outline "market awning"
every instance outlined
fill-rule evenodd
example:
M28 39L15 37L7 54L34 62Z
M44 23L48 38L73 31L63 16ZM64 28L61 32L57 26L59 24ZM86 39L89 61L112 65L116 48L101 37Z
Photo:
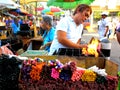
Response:
M24 15L22 16L30 14L26 11L27 10L22 9L13 9L8 12L15 14L15 12L17 16L17 14L22 15Z
M16 16L13 14L8 13L10 12L6 12L2 14L15 18Z
M34 9L37 11L41 11L45 8L43 7L39 7Z
M15 3L14 1L11 0L0 0L0 7L2 7L2 10L3 8L8 8L8 9L16 9L16 8L19 8L21 6ZM1 8L0 9L1 9Z
M62 10L60 8L56 7L49 7L51 8L47 8L43 10L42 9L42 13L45 13L43 14L50 12L54 13L55 12L61 12Z

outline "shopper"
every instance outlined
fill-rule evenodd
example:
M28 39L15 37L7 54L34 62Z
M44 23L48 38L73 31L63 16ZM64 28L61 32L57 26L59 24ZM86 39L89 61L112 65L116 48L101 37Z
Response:
M20 23L18 22L18 18L17 17L13 19L15 20L11 23L12 32L13 36L16 36L17 34L20 30Z
M42 37L43 41L43 45L39 48L42 49L44 49L48 51L49 53L50 49L50 46L53 40L54 36L55 29L53 28L52 23L53 25L53 20L51 16L47 15L46 15L44 16L43 17L43 18L41 22L42 24L42 26L41 26L45 31Z
M118 43L120 44L120 25L116 27L116 35Z
M98 32L100 41L101 41L106 38L107 38L107 34L109 30L109 21L107 19L108 13L106 12L102 12L101 16L101 20L99 21L97 22L99 22L98 25Z
M78 5L74 12L72 16L62 18L57 25L56 28L55 36L50 48L50 52L49 55L54 55L52 54L56 51L59 52L57 51L61 48L70 48L79 49L84 47L88 47L87 46L86 44L80 44L81 36L83 29L83 22L88 19L92 12L92 11L91 7L85 4L82 4Z

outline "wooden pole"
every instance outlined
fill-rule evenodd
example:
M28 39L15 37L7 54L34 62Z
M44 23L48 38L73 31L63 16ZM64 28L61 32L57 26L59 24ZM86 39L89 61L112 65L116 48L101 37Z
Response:
M37 37L37 31L36 24L36 20L34 20L34 37Z

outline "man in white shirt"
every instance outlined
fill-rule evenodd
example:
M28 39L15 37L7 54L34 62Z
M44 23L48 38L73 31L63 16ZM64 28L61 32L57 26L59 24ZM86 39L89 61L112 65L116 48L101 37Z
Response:
M107 38L107 34L109 30L109 21L107 19L108 13L107 12L103 12L101 15L101 19L102 20L98 21L98 32L100 41L105 38Z

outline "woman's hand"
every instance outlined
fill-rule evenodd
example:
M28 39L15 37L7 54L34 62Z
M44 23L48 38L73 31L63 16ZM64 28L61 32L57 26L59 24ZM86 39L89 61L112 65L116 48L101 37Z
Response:
M44 45L40 47L40 50L44 50L46 46Z
M81 44L80 43L79 48L88 48L88 45L86 44Z

